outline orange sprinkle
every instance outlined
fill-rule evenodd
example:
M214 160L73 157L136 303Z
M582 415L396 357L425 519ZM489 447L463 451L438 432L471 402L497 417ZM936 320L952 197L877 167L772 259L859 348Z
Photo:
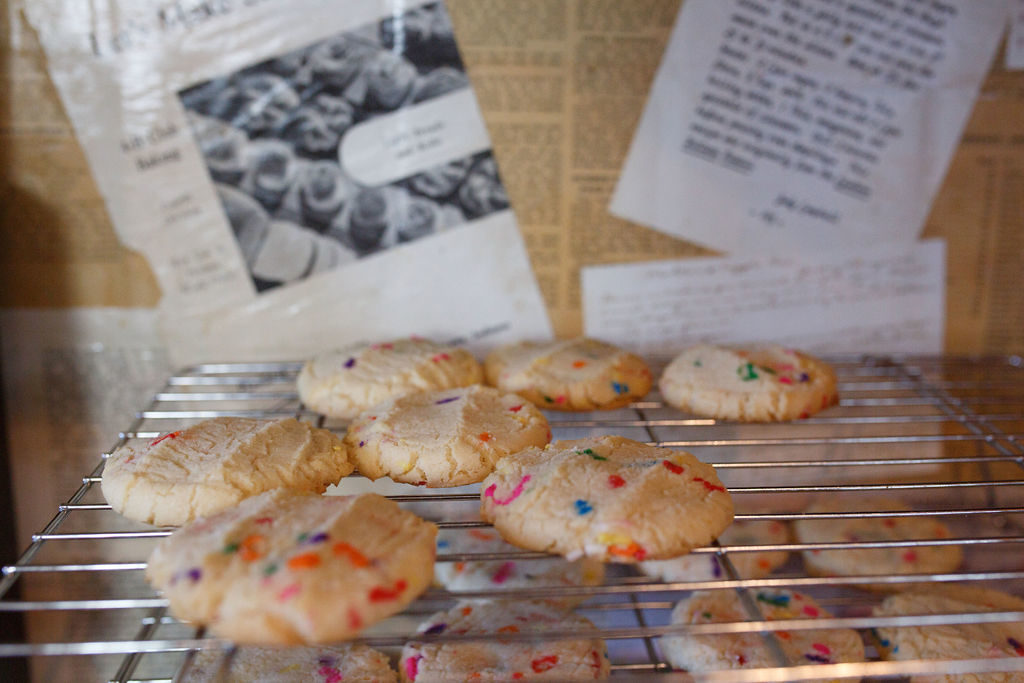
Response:
M760 568L765 570L770 569L770 564L767 560L762 558L757 563Z
M464 607L460 610L462 616L468 616L472 611L472 607L468 606Z
M478 529L471 529L467 531L469 535L479 540L488 541L494 540L494 536L486 532L482 531Z
M498 631L500 633L519 633L519 628L515 625L509 625L499 628Z
M792 636L788 631L776 631L776 636L783 640L790 640Z
M578 361L573 362L572 367L575 368L581 368L586 366L587 365L586 361L580 360L576 360Z
M252 562L262 558L265 554L265 539L262 535L254 534L245 538L239 545L239 555L241 559L247 562Z
M456 562L454 566L456 573L460 573L464 571L465 567L465 562Z
M340 555L345 556L355 567L367 567L370 563L369 559L353 546L345 542L341 541L336 543L331 547L335 555Z
M608 550L609 554L622 557L633 558L641 562L646 556L646 551L640 546L634 542L632 542L626 546L608 546Z
M478 439L486 443L493 439L493 435L488 432L483 432L478 435Z
M311 569L317 567L322 563L320 557L317 553L309 552L291 557L287 562L287 567L292 570Z

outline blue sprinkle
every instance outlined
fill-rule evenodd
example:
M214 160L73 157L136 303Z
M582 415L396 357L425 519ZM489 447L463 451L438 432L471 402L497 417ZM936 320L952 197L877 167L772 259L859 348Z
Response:
M790 598L788 595L777 595L775 596L764 593L757 593L757 600L761 601L774 606L783 607L789 606Z
M351 369L356 363L356 359L353 357L347 360L344 364L344 368Z
M322 666L326 666L333 667L337 662L336 658L328 656L322 656L318 658L318 663Z
M711 555L712 573L715 578L718 578L722 576L722 572L720 564L718 559L716 555Z
M187 572L187 576L192 582L196 582L200 580L202 574L200 568L192 568Z
M809 660L813 662L822 663L830 663L830 659L826 656L810 654L805 654L804 657Z
M628 385L621 383L612 381L612 387L616 394L622 394L628 392Z
M810 378L808 373L802 373L799 377L799 382L808 382Z
M575 501L575 505L577 513L581 515L585 515L593 510L593 508L589 502L580 498Z
M439 634L443 632L447 628L447 624L443 623L440 623L435 625L430 626L424 633L427 634Z
M313 544L322 543L328 539L328 534L325 532L320 532L316 534L305 539L305 543Z
M450 542L446 540L438 540L436 545L438 549L447 548L450 546Z
M365 445L365 441L361 440L359 443L359 447L363 447Z
M444 404L459 400L460 396L454 396L456 397L452 397L436 401L435 404L436 405Z

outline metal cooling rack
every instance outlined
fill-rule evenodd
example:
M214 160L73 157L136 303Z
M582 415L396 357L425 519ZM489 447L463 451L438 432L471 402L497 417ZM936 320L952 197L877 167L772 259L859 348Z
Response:
M664 634L761 632L768 643L778 629L858 628L865 640L869 660L863 663L734 670L708 676L708 680L772 681L865 676L872 680L904 680L909 674L1009 670L1024 678L1024 659L888 662L879 660L871 632L877 626L1024 621L1024 611L878 618L870 613L883 594L862 589L870 584L945 583L993 587L1024 597L1024 363L1020 357L829 357L839 374L841 404L809 419L783 424L736 424L696 418L664 406L656 392L627 409L587 414L548 413L555 439L610 433L689 451L715 465L734 498L738 519L791 521L805 518L883 516L881 512L803 513L809 502L823 496L889 495L903 499L913 510L896 514L937 516L952 529L954 537L940 541L851 542L835 544L732 545L700 549L696 553L716 553L725 574L715 581L666 583L646 578L630 566L612 565L602 586L458 593L432 588L405 612L370 629L362 641L394 654L429 614L450 606L457 597L537 598L574 594L586 599L577 610L596 624L592 634L606 639L615 677L690 680L672 669L661 655L657 637ZM218 648L232 654L231 644L168 617L165 602L147 586L141 574L153 543L170 531L133 523L110 510L99 491L102 459L14 564L4 567L0 587L0 617L24 619L28 635L24 642L0 642L0 657L31 657L37 671L53 672L55 659L80 669L85 659L101 681L171 681L198 648ZM345 426L309 412L299 403L293 384L301 363L227 363L195 366L173 376L117 438L113 448L133 439L148 440L201 419L222 415L295 416L341 432ZM746 622L671 627L667 616L678 599L694 588L749 591L767 587L791 588L813 595L834 618L773 622L754 612ZM816 577L807 574L799 557L802 550L959 545L966 559L956 572L939 575ZM395 485L380 490L446 529L469 530L478 527L476 490L429 490ZM767 549L793 550L789 562L766 579L741 580L729 559L740 553ZM438 561L542 558L541 554L525 552L439 555ZM355 475L344 480L342 488L369 484Z

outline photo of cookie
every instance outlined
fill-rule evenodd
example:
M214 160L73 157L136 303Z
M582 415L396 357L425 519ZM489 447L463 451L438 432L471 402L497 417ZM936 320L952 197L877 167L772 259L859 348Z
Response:
M648 365L641 357L609 344L587 337L547 342L525 341L497 348L486 356L484 368L488 384L520 395L544 409L567 411L585 411L619 408L646 395L651 388L652 378Z
M424 591L432 582L437 528L382 496L370 493L352 496L321 496L277 489L248 499L213 516L198 519L161 540L149 558L145 578L168 600L171 614L181 620L208 627L213 634L243 644L320 644L352 638L366 627L400 611Z
M713 553L699 553L666 560L652 560L639 563L639 569L646 575L669 582L685 582L730 579L717 555ZM789 528L784 522L765 520L735 521L717 538L721 546L762 546L784 544L790 541ZM740 578L747 579L762 578L787 562L790 553L785 550L761 550L752 552L729 552L728 557Z
M601 584L605 575L604 564L591 558L582 558L571 562L563 558L554 557L543 559L465 560L451 562L437 561L435 568L435 579L450 592L560 587L593 586ZM470 528L462 530L446 529L439 533L437 547L438 555L496 554L520 551L516 547L503 541L498 533L491 529ZM556 597L545 597L543 601L568 609L583 601L585 597L560 594Z
M330 417L349 419L389 399L408 394L467 386L479 383L483 375L481 365L469 351L419 338L405 338L382 343L363 345L323 353L306 362L298 375L297 386L300 399L310 409Z
M195 518L217 512L270 489L283 488L306 492L321 493L354 470L343 441L331 432L291 418L275 420L232 417L219 417L202 421L185 429L165 434L142 446L127 444L115 450L105 461L101 482L102 492L114 510L131 519L160 526L181 525Z
M805 418L838 403L836 375L828 364L798 351L778 346L770 346L742 349L702 344L684 350L667 365L659 380L659 388L666 403L683 411L717 419L756 422L783 421Z
M856 548L831 550L815 549L801 551L808 573L821 576L887 575L944 573L954 571L962 562L963 553L959 544L881 548ZM922 516L902 517L855 517L842 519L798 520L793 523L794 534L799 543L850 543L911 540L932 541L952 538L947 526L934 517ZM840 499L834 497L816 502L806 509L806 513L906 511L912 510L900 500L882 497L855 498L851 496ZM898 589L906 584L880 584L860 587L888 590Z
M405 645L400 656L399 671L402 681L420 683L446 683L450 681L466 681L553 680L557 681L602 680L609 676L611 667L601 638L553 639L544 636L545 632L586 631L596 628L589 620L579 615L568 614L550 605L532 601L485 603L460 603L450 610L434 614L418 628L418 633L426 635L453 634L473 634L499 636L503 634L536 634L536 638L527 640L473 640L442 642L411 642Z
M904 627L877 627L873 630L882 658L888 660L939 660L962 659L1015 658L1024 657L1024 622L995 622L991 623L958 623L908 626ZM910 592L891 595L872 611L875 616L887 617L952 614L960 615L1002 611L1024 611L1024 599L990 589L983 600L966 600L934 594ZM1011 683L1022 680L1022 673L1014 672L959 675L924 674L910 677L911 683L954 683L967 680L989 683Z
M492 471L496 462L510 453L532 446L544 446L549 442L551 433L546 419L537 408L517 395L479 385L437 391L423 392L398 397L379 404L351 421L344 440L359 472L370 479L389 477L394 481L431 487L453 487L479 482Z
M180 683L307 683L311 681L327 682L397 683L399 674L391 668L387 655L367 646L353 643L327 647L303 647L279 648L241 647L231 657L229 666L222 672L227 652L216 649L205 649L196 653Z
M707 673L728 669L775 667L779 664L759 632L748 633L664 636L660 639L660 649L670 663L693 673ZM865 661L865 650L860 635L852 629L795 630L789 631L775 631L775 638L791 665L826 664ZM731 589L710 591L696 591L675 606L670 623L679 625L754 621L744 607L737 593ZM766 620L776 621L789 619L826 618L832 616L807 595L791 591L763 589L752 591L756 606Z
M651 446L618 436L603 436L583 439L559 441L544 448L529 448L501 459L482 484L480 513L483 520L492 524L506 541L522 548L566 556L568 560L589 557L609 562L634 563L648 559L663 559L681 556L695 547L709 545L733 520L733 502L712 466L703 463L687 452Z

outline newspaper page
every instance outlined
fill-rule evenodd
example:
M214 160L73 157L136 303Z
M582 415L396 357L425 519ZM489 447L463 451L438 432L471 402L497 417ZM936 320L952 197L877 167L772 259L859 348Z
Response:
M804 249L810 251L875 242L906 242L918 236L1006 25L1006 4L1001 0L902 0L877 4L852 0L827 4L797 0L688 0L683 6L610 207L615 214L722 251L747 254Z
M419 334L475 346L552 333L490 144L488 133L465 72L445 3L351 0L342 5L314 0L221 0L217 2L129 3L52 0L25 6L47 52L51 72L123 242L147 256L163 292L161 321L173 356L179 361L307 356L327 346L390 335Z
M904 246L880 245L845 249L842 254L802 258L798 255L734 256L588 267L583 270L585 333L666 360L686 346L702 343L748 344L776 343L820 353L939 353L943 350L945 262L943 241L928 240Z

